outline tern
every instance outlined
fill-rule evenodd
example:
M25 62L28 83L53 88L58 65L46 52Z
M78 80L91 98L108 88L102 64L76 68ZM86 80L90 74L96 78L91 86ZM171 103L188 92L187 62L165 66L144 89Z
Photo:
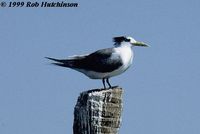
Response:
M90 54L81 55L77 55L71 56L65 59L57 59L49 57L44 57L55 62L52 64L73 69L82 73L92 79L102 79L104 89L106 89L105 80L108 85L110 89L112 87L109 81L109 78L119 75L126 71L130 66L131 65L133 60L134 54L132 50L133 47L136 46L148 47L148 45L142 42L137 41L133 38L128 36L121 36L119 37L115 37L113 38L114 46L115 47L98 50Z

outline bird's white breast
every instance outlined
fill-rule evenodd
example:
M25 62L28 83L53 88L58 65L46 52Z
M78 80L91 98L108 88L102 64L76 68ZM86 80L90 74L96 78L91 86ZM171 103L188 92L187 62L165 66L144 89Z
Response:
M121 70L125 70L124 71L129 68L132 63L133 57L133 52L131 48L132 47L126 46L123 46L115 48L116 53L119 55L120 55L121 59L123 63L123 67L122 65Z

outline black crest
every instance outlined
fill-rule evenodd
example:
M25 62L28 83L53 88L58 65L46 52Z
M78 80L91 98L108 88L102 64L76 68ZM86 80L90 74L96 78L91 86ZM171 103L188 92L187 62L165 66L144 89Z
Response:
M124 36L119 36L121 37L114 37L113 40L115 43L120 43L124 41L125 42L130 42L130 39L128 39Z

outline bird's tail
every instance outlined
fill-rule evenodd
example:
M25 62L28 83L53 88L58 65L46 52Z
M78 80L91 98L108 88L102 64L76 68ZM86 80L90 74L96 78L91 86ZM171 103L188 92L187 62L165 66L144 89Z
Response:
M53 63L52 64L63 67L72 67L73 65L72 61L67 59L57 59L49 57L44 57L50 60L51 60L56 62Z

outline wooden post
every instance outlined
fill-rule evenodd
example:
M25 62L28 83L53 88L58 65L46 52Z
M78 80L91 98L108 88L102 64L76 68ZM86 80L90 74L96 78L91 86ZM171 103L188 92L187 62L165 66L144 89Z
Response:
M123 92L122 88L117 87L113 87L110 89L95 89L83 92L82 92L78 98L77 103L74 109L74 119L73 130L73 134L117 134L121 123L122 103L122 96Z

